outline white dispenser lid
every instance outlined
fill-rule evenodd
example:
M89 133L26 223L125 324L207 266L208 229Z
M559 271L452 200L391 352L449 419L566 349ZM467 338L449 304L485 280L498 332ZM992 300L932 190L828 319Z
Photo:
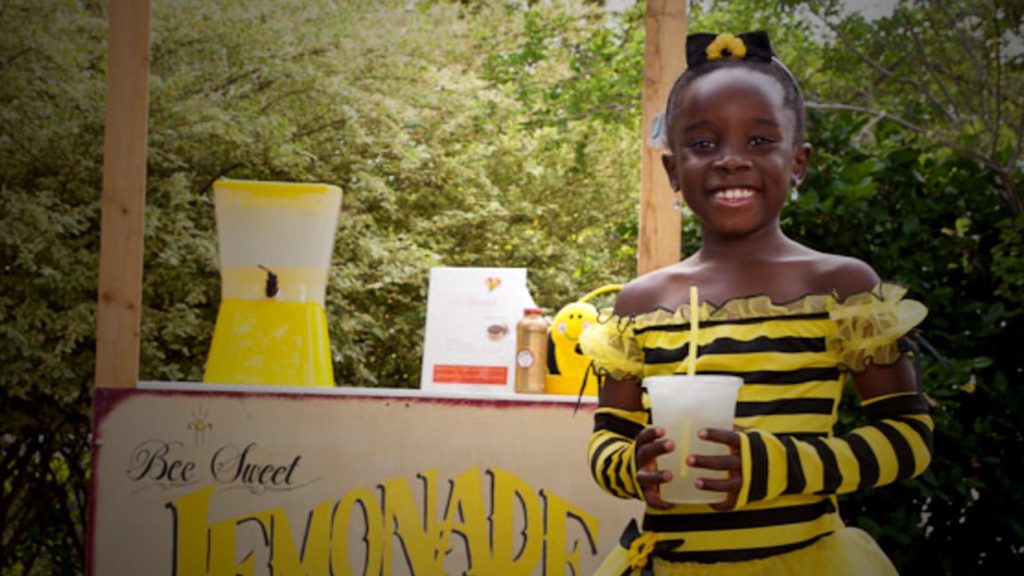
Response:
M330 264L334 238L341 205L341 191L339 187L323 184L247 181L223 179L214 182L214 192L221 268L255 268L310 267L327 269Z

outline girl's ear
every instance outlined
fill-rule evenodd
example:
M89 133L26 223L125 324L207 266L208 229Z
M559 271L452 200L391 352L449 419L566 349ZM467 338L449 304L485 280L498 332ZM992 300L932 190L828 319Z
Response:
M801 184L807 172L812 154L812 147L807 142L798 147L795 151L791 177L791 185L796 188Z
M672 190L677 191L681 190L676 173L676 168L674 156L670 153L667 152L662 154L662 160L663 166L668 176Z

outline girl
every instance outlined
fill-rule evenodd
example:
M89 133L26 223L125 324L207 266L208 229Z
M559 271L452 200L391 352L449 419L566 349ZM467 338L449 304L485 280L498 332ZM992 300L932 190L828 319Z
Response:
M678 78L670 94L665 116L669 151L662 159L673 188L681 193L701 225L701 248L682 262L636 279L619 294L612 315L585 332L579 343L604 378L588 457L597 484L615 496L647 501L642 531L631 525L598 574L822 574L853 575L896 574L893 565L867 533L842 525L835 495L877 486L919 474L930 464L932 424L912 370L897 341L923 319L926 312L920 303L902 299L904 288L882 282L869 265L852 258L819 252L787 238L780 228L780 213L788 193L802 182L812 154L804 141L804 103L793 77L774 55L764 31L739 35L690 35L687 40L688 69ZM671 504L660 499L659 486L672 478L672 471L657 469L657 457L677 449L662 427L650 426L643 377L688 372L689 286L699 287L700 312L695 372L738 375L744 379L736 409L736 430L702 429L701 438L728 446L729 456L688 455L697 488L721 494L721 503L710 505ZM840 437L831 435L846 375L851 373L869 424ZM701 479L700 469L729 471L726 479Z

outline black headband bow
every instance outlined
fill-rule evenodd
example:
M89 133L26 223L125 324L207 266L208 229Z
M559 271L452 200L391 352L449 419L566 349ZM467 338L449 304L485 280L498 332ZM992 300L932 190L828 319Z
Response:
M751 60L770 63L775 55L772 50L767 32L763 31L756 31L739 34L737 37L730 34L720 34L698 33L688 35L686 47L687 66L691 68L718 60Z

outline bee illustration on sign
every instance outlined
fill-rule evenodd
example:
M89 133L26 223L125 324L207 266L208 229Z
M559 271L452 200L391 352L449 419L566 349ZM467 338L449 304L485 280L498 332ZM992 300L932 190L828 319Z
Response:
M208 419L208 410L201 406L191 412L193 419L187 425L187 429L194 431L194 437L195 445L198 446L205 443L207 430L212 429L213 425Z

